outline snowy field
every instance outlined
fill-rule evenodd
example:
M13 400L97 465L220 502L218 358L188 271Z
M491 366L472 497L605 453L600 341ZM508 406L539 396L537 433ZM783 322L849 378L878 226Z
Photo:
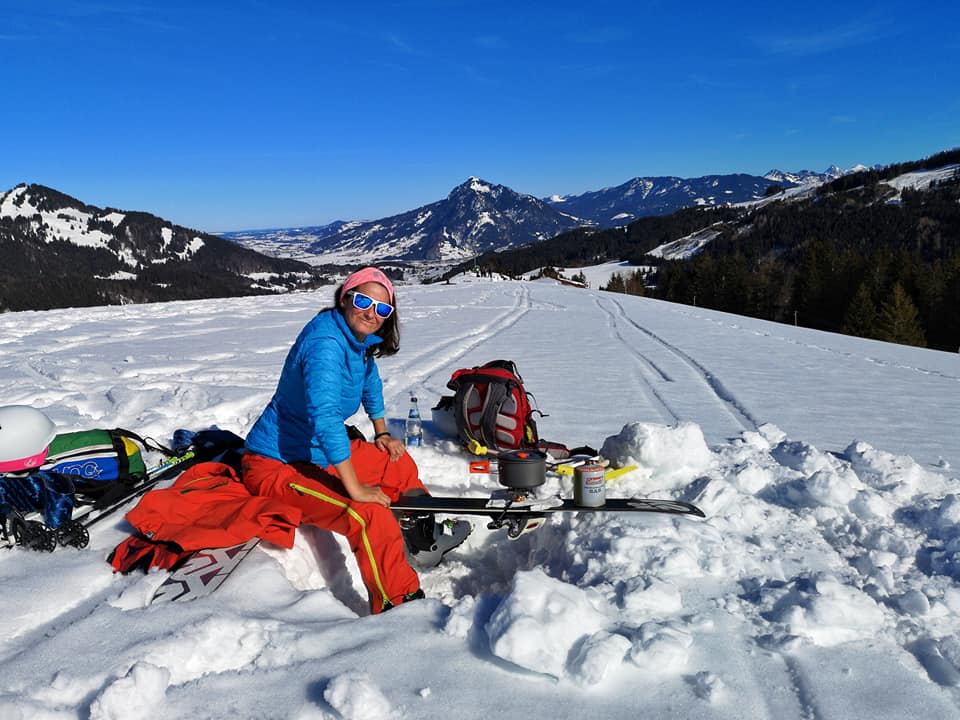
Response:
M545 527L514 542L478 521L469 541L421 579L428 598L370 617L349 549L335 536L303 528L292 551L259 547L215 595L195 602L145 607L145 600L164 575L114 576L103 558L130 530L121 517L96 527L89 547L40 555L17 548L0 553L0 719L270 718L372 720L386 718L767 718L779 720L943 719L960 717L960 356L838 336L638 298L535 282L463 281L450 285L400 287L402 352L380 363L391 427L399 433L411 391L427 409L442 395L452 370L498 358L514 359L545 416L538 422L543 437L573 445L592 444L614 460L641 466L610 483L607 496L673 497L698 503L707 519L613 514L553 516ZM0 398L41 408L64 430L121 426L168 441L175 429L218 426L244 435L272 394L286 351L301 328L333 293L323 293L0 315ZM425 446L413 451L426 483L437 494L481 496L492 489L489 477L468 473L468 458L428 422ZM548 488L570 493L569 481L550 478Z

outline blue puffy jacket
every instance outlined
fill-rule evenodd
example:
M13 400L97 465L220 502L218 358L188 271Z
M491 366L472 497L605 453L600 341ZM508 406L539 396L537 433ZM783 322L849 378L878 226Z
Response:
M375 360L366 354L368 348L383 341L377 335L368 335L363 343L356 340L342 314L336 310L328 310L320 313L304 327L287 356L275 394L247 436L246 447L249 451L286 462L308 461L323 467L340 463L351 455L344 422L358 410L361 404L371 419L384 418L382 386Z

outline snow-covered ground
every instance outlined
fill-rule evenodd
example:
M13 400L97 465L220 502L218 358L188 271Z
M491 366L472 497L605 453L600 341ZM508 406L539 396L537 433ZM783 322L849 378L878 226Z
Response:
M891 186L901 192L905 189L920 190L926 190L934 183L955 178L960 171L960 165L955 164L932 170L923 170L903 174L887 182Z
M420 577L428 598L370 617L350 552L336 536L304 528L290 552L260 545L212 597L188 603L145 607L145 598L164 575L115 577L103 558L130 530L121 517L94 530L89 548L42 555L14 548L0 553L0 718L277 718L316 719L545 717L850 719L955 718L960 714L960 356L843 337L655 301L553 284L465 279L454 284L399 288L403 350L381 363L390 427L399 432L411 391L429 408L455 368L512 357L545 414L538 424L544 437L574 445L592 443L617 462L635 462L641 467L609 484L608 496L676 497L699 504L708 518L601 514L555 516L537 532L511 542L479 521L466 545ZM0 315L0 398L44 409L63 430L121 426L168 440L175 428L248 430L272 392L285 354L298 331L330 299L330 288L310 294ZM468 473L468 459L428 421L425 446L412 451L434 493L481 496L492 488L488 477ZM548 489L570 492L569 481L551 477Z
M653 266L641 266L625 261L614 261L592 266L582 267L554 268L565 278L572 278L581 273L586 279L587 286L592 289L601 289L609 283L614 274L619 274L624 280L640 269L654 270ZM539 268L536 272L529 273L528 277L541 274Z
M714 230L711 226L667 243L662 244L649 252L650 256L662 258L669 260L679 260L688 259L699 253L707 244L720 235L720 231Z

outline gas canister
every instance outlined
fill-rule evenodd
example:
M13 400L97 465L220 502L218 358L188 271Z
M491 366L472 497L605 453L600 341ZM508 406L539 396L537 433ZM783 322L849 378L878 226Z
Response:
M598 464L585 464L575 468L574 483L574 499L576 504L585 507L602 507L605 503L605 468Z

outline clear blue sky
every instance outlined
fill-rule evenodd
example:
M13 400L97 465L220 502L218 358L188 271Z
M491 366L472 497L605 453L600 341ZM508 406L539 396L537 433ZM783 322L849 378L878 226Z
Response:
M121 2L117 0L0 0L0 192L24 181L50 185L91 204L152 212L180 224L209 231L302 225L382 217L438 200L472 174L537 196L576 193L617 185L639 175L680 175L810 169L912 160L960 145L960 12L957 3L904 1L712 2L603 1L553 2L431 0L326 2L264 0Z

